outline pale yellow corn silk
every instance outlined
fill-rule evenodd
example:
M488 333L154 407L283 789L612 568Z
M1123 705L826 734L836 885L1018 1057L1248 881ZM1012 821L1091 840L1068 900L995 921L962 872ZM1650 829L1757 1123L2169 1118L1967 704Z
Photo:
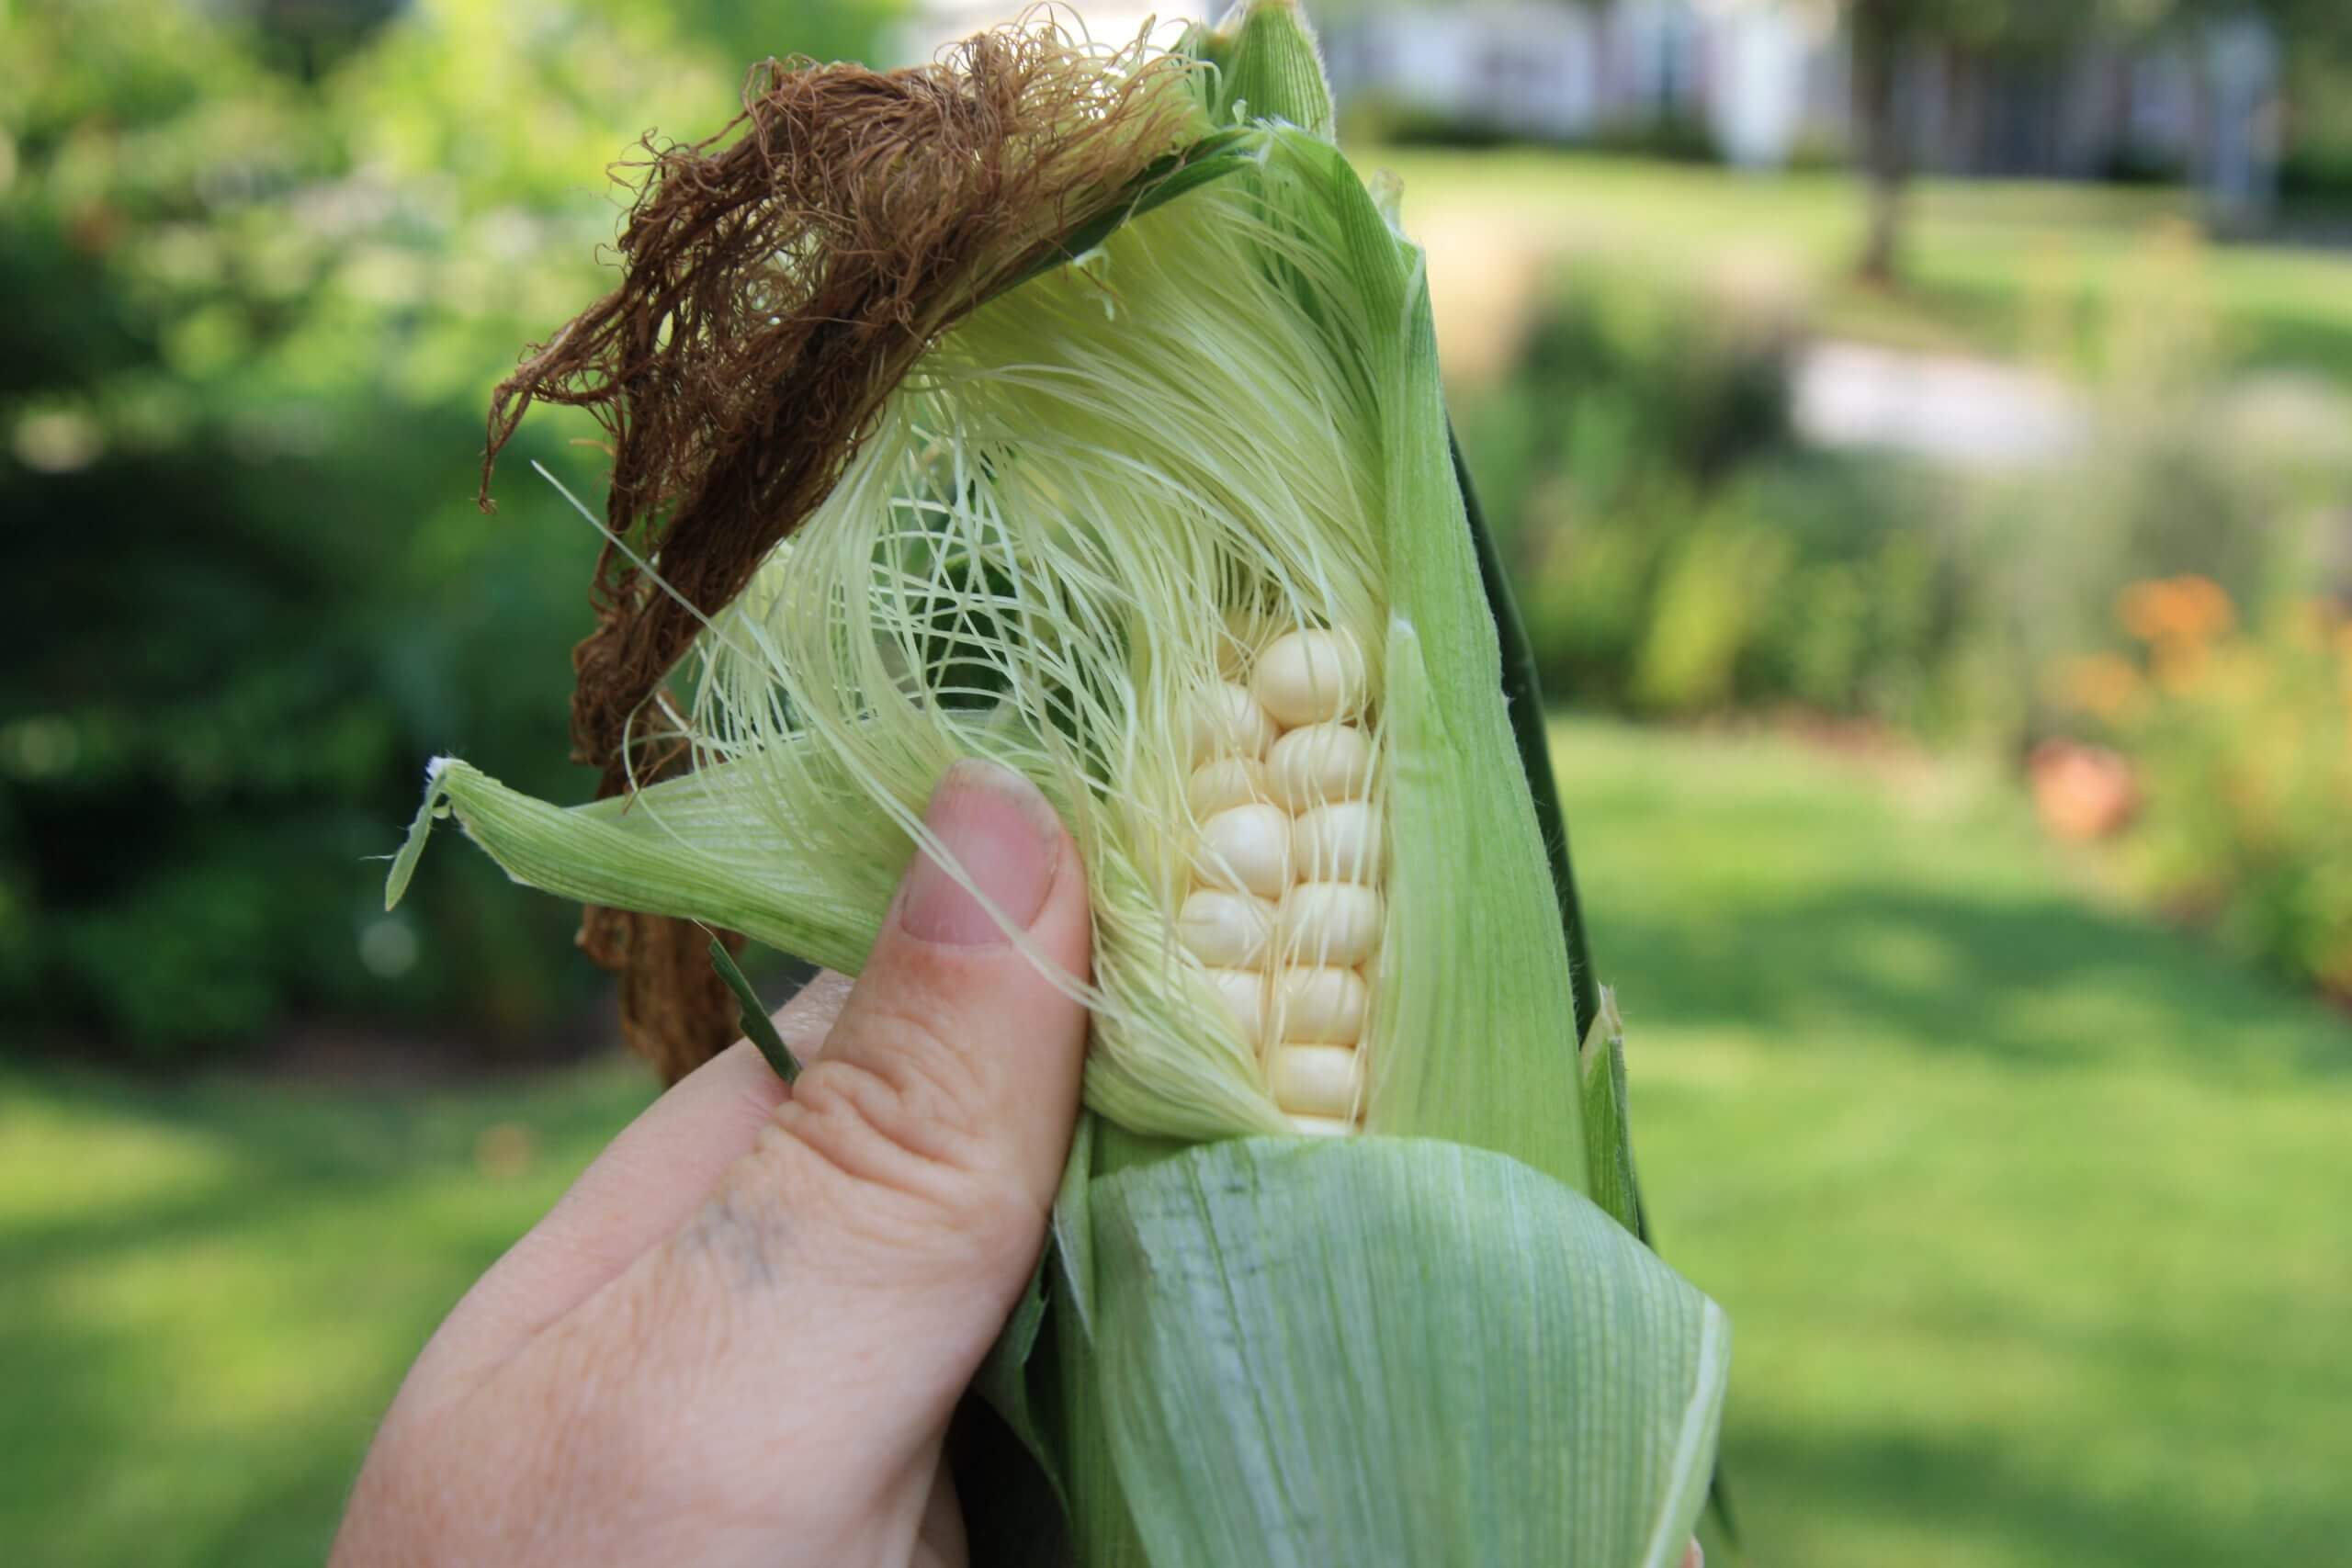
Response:
M1371 321L1339 333L1311 326L1277 277L1278 265L1343 313L1351 294L1326 257L1270 215L1283 173L1271 165L1262 183L1215 185L1135 221L1083 263L1045 276L978 312L937 344L899 389L842 482L704 640L692 733L748 813L768 817L783 851L821 867L902 860L929 788L957 756L991 755L1038 781L1069 821L1085 858L1098 925L1091 984L1062 979L1096 1010L1090 1100L1130 1127L1195 1136L1282 1129L1260 1056L1177 923L1211 828L1236 820L1190 801L1194 757L1263 754L1277 730L1227 677L1290 630L1333 628L1364 650L1362 685L1375 692L1388 615L1365 370L1346 350ZM811 811L846 780L883 809ZM1383 784L1376 766L1359 794L1379 811Z

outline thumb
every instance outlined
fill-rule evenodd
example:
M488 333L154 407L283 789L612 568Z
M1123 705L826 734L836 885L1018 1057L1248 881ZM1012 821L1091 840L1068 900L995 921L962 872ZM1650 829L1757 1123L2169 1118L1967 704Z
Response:
M544 1327L461 1398L529 1415L568 1495L594 1499L600 1560L651 1560L636 1540L711 1538L698 1562L904 1561L933 1512L941 1445L953 1408L1034 1269L1077 1112L1087 1013L1048 977L1039 961L1081 978L1089 972L1089 910L1078 850L1045 800L1021 777L989 763L966 762L948 770L924 816L933 854L918 854L838 1021L766 1122L693 1216ZM503 1466L459 1477L464 1506L496 1525L514 1520ZM741 1106L725 1096L707 1106L702 1156L741 1125ZM526 1506L519 1528L548 1525Z
M1041 967L1041 960L1080 980L1088 976L1090 919L1080 856L1052 808L1026 780L992 763L962 761L942 778L923 818L942 858L919 852L835 1026L748 1153L730 1167L711 1201L637 1273L654 1301L609 1306L643 1327L647 1314L694 1327L652 1338L726 1374L710 1397L772 1428L777 1411L801 1412L830 1468L892 1474L936 1438L1035 1267L1077 1114L1088 1015ZM1025 931L1027 953L1006 931Z
M924 822L943 854L917 853L864 969L818 1056L775 1114L776 1133L752 1157L783 1165L783 1180L812 1179L811 1159L854 1184L858 1192L820 1215L787 1186L777 1195L803 1225L825 1225L839 1283L896 1291L932 1276L965 1294L1001 1293L1007 1308L1034 1265L1076 1120L1087 1017L1061 987L1088 976L1090 922L1081 863L1054 810L1025 779L992 763L969 760L950 769L934 792ZM1026 933L1026 952L1007 928Z

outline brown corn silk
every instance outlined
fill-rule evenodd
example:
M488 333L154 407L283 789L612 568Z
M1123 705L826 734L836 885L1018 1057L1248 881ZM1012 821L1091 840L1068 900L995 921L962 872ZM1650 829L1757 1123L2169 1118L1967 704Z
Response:
M527 356L493 394L480 500L487 511L495 459L535 400L590 409L606 433L613 459L606 528L592 589L596 627L574 650L573 759L601 769L600 797L682 770L688 750L659 696L707 616L736 597L763 560L830 492L889 393L942 331L1055 252L1064 235L1132 198L1131 184L1201 130L1182 59L1148 56L1139 39L1114 62L1046 28L1013 28L974 36L925 67L880 73L857 65L767 61L751 73L742 114L711 139L646 149L637 197L620 239L620 285ZM708 935L687 921L591 907L579 939L591 958L621 975L622 1023L632 1046L674 1080L737 1037L737 1006L707 961ZM636 564L657 558L667 593Z

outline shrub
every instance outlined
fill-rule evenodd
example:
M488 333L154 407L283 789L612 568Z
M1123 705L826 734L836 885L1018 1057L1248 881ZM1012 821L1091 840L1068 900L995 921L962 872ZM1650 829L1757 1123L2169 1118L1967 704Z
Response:
M2132 873L2150 895L2176 910L2211 922L2229 942L2288 976L2352 999L2352 619L2341 603L2322 599L2289 600L2252 629L2240 626L2232 598L2208 578L2184 576L2133 584L2119 597L2116 613L2131 641L2127 649L2087 656L2061 667L2059 698L2127 750L2138 772L2143 807L2125 843Z
M1792 433L1790 370L1802 338L1790 321L1647 281L1582 270L1571 274L1539 314L1504 385L1464 411L1464 449L1520 572L1522 607L1549 689L1567 700L1646 713L1686 715L1782 704L1926 724L1936 720L1937 671L1956 638L1961 581L1951 522L1932 484L1897 465L1803 450Z
M0 290L32 305L0 317L0 513L12 524L11 656L0 669L0 970L1 1055L62 1042L157 1063L239 1051L295 1013L416 1021L518 1044L592 991L594 975L563 953L568 914L489 897L495 871L464 866L425 894L438 907L388 919L368 858L386 853L413 810L417 758L464 747L528 787L578 795L588 782L564 763L565 641L587 626L584 584L594 537L532 482L509 486L506 515L485 521L473 507L484 391L526 330L601 288L590 244L612 234L613 209L582 179L639 128L727 96L739 51L698 47L687 28L756 25L702 0L664 14L596 0L552 17L538 9L425 0L362 38L300 38L300 73L270 31L316 19L151 0L13 9L0 52ZM794 43L829 44L876 7L796 7ZM566 449L560 426L529 436L532 453L589 489L594 460Z

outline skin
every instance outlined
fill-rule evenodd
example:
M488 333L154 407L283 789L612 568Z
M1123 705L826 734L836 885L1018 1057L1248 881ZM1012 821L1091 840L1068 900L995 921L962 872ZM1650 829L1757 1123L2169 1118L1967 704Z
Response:
M1086 1018L927 857L910 871L858 983L823 976L778 1017L805 1070L790 1090L741 1043L680 1083L624 1132L544 1219L472 1289L427 1346L395 1399L356 1483L331 1561L341 1568L395 1563L957 1564L967 1560L960 1513L940 1456L950 1413L1035 1267L1077 1111ZM1002 769L964 763L944 778L925 818L955 859L1053 962L1087 974L1089 919L1080 858L1042 797Z
M593 1564L963 1565L967 1558L961 1511L941 1454L951 1412L1035 1266L1077 1111L1087 1021L965 887L919 855L856 984L823 975L777 1016L780 1031L806 1069L789 1089L741 1042L674 1087L617 1137L545 1217L463 1299L421 1353L382 1424L355 1488L330 1561L338 1568L394 1564ZM1012 773L965 762L944 777L924 820L997 910L1067 974L1088 974L1090 921L1080 857L1046 802Z

